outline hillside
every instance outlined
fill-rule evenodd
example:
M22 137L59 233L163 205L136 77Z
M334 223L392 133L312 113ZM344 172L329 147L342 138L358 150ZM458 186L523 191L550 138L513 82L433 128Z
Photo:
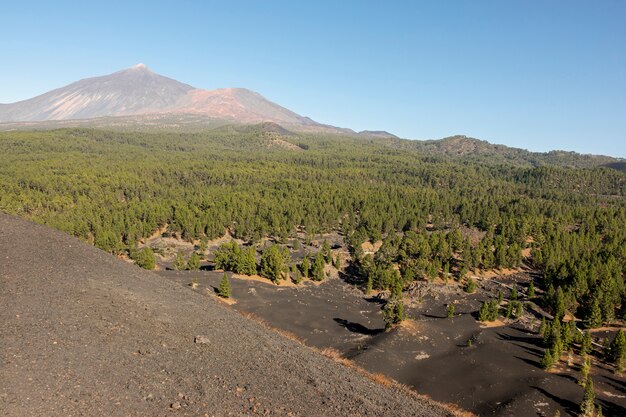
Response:
M426 154L476 161L482 161L499 164L510 164L526 166L542 166L549 165L578 168L589 168L603 166L613 167L610 164L620 160L609 156L581 154L573 152L555 150L548 152L533 152L523 149L490 143L486 141L461 135L457 135L437 140L415 141L408 143L404 142L401 147L405 148L410 147Z
M354 371L339 365L303 346L265 329L217 303L154 274L139 269L56 231L0 213L1 286L0 301L3 307L0 311L3 366L0 370L0 394L4 416L35 415L163 415L173 411L180 415L206 415L385 416L445 416L450 414L432 402L409 397L397 390L377 385ZM199 344L196 336L205 336Z

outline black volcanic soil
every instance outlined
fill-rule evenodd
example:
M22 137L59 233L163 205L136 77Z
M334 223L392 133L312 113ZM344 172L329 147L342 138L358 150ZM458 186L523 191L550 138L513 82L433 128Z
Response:
M351 369L339 365L308 348L268 330L206 296L152 273L141 270L56 231L0 214L0 359L0 411L7 416L131 416L192 415L196 416L259 415L323 416L444 416L449 414L431 402L413 398L396 389L378 385ZM201 344L193 342L197 335L206 336Z
M374 298L364 298L362 292L338 279L327 280L320 285L306 284L299 287L281 287L256 281L230 278L232 292L236 303L231 307L240 311L253 313L273 327L293 333L310 346L334 348L368 371L385 374L436 400L455 404L483 416L552 416L559 409L562 416L577 416L584 389L576 383L579 376L576 364L571 371L560 365L557 372L546 372L538 366L543 350L539 336L516 323L483 328L472 315L480 306L480 294L467 295L457 288L441 294L426 293L422 300L406 310L412 318L407 325L385 332L379 305ZM626 416L626 380L613 374L603 363L595 362L592 373L596 394L606 416ZM200 285L195 291L206 295L212 293L222 276L222 271L160 271L159 273L186 287L195 276ZM452 300L465 300L457 305L454 319L446 319L446 304Z

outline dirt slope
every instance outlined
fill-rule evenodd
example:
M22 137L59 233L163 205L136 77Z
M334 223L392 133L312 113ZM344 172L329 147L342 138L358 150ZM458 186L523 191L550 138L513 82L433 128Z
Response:
M41 415L50 416L208 415L381 416L442 416L449 415L435 404L410 398L398 391L377 385L354 371L343 367L299 344L267 330L203 296L156 275L126 264L96 249L51 229L0 214L0 411L7 416ZM193 343L197 334L206 336L205 343Z

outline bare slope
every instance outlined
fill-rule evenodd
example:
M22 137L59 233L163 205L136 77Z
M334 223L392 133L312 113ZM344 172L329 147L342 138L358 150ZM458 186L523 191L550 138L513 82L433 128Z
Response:
M76 119L83 119L106 116L121 116L161 111L172 106L190 91L193 87L155 73L142 64L108 75L84 79L27 100L0 106L0 122L61 120Z
M204 297L154 274L129 265L62 233L0 213L0 319L4 325L0 329L0 407L5 415L194 415L252 415L263 414L309 416L408 415L443 416L448 414L435 404L410 398L398 391L377 385L350 369L341 367L307 348L269 331ZM206 343L193 343L196 335L207 335Z

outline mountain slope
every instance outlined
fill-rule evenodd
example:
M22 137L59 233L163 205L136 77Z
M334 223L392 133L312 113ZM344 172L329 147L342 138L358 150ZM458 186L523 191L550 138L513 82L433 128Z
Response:
M154 73L141 63L133 67L105 76L84 79L63 87L30 99L11 104L5 104L0 107L0 122L81 119L109 116L120 116L160 111L170 108L194 88L188 85Z
M381 416L450 416L436 403L407 396L397 389L377 385L351 369L340 366L298 343L271 332L216 302L156 275L128 264L62 233L0 213L0 319L3 324L0 328L0 403L5 416L103 415L114 416L165 415L214 415ZM193 343L197 335L207 336L200 343Z
M318 125L310 119L297 114L266 99L258 93L242 88L226 88L214 90L194 90L182 98L171 110L177 113L202 114L221 119L230 120L245 124L269 121L289 125Z

